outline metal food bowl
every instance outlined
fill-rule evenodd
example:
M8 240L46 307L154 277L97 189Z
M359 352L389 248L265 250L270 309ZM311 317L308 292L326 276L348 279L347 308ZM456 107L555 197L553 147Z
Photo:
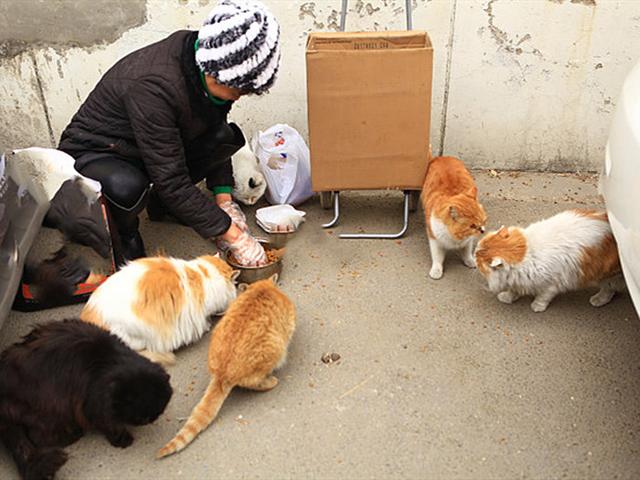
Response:
M266 279L275 274L281 275L282 269L282 257L273 263L259 267L249 267L239 265L230 259L231 252L227 251L225 258L226 262L235 270L241 271L236 283L245 283L249 284L261 280ZM259 239L260 244L267 250L277 249L278 247L272 244L270 241Z
M289 240L296 232L292 232L280 233L273 232L275 233L268 233L268 241L271 248L277 249L282 248L286 245Z

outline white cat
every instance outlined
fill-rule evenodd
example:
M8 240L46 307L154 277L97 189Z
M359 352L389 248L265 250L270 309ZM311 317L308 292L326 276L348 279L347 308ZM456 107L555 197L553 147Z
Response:
M235 271L225 262L217 256L206 255L189 261L165 257L152 257L139 259L131 262L110 277L94 291L80 315L81 320L95 324L116 335L130 347L157 362L170 364L176 361L172 351L197 340L210 328L208 317L215 314L222 314L236 297L235 280L239 272Z
M246 144L232 158L234 181L234 186L232 196L237 200L247 205L253 205L264 195L267 185L265 178L261 171L258 159Z
M535 296L531 309L536 312L543 312L556 295L565 292L596 286L601 289L589 299L592 306L603 306L611 300L616 292L624 289L616 243L605 213L587 210L569 210L523 228L513 227L503 227L498 231L487 234L479 243L475 253L478 268L488 281L489 288L502 303L512 303L525 294Z

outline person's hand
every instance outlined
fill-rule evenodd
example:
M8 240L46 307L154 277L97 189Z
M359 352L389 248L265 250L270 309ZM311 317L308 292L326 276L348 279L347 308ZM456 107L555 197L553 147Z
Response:
M230 244L237 240L243 231L236 225L232 222L229 228L226 232L215 239L216 245L219 251L225 253L230 249Z
M228 249L232 254L238 264L242 266L261 266L267 264L267 257L263 246L247 232L243 231L234 241L228 242Z
M223 202L218 204L218 205L231 219L233 223L242 231L249 231L246 220L246 217L240 208L239 205L231 200Z

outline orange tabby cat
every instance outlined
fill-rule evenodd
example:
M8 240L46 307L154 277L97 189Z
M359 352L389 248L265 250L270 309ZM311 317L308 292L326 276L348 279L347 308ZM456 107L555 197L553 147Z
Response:
M470 268L475 268L474 251L476 237L483 233L487 218L483 206L478 202L475 182L461 160L454 157L437 157L430 162L421 194L432 261L432 266L429 274L432 279L440 279L443 274L443 265L447 250L461 250L464 264Z
M593 306L599 307L608 303L616 293L625 289L617 247L606 213L593 210L576 210L562 212L551 217L534 223L525 228L515 227L503 227L498 231L487 234L479 243L475 254L479 269L488 281L489 289L497 295L498 300L504 303L512 303L525 294L535 296L530 308L535 312L544 312L557 294L597 286L600 290L589 299Z
M270 279L259 281L248 287L229 308L224 316L215 327L211 339L208 355L208 365L212 378L203 397L193 410L190 417L177 435L158 452L158 458L172 454L183 449L214 420L224 401L231 391L236 386L258 391L266 391L275 387L279 381L271 372L282 365L286 358L288 345L295 328L295 309L293 303L276 286L277 274Z

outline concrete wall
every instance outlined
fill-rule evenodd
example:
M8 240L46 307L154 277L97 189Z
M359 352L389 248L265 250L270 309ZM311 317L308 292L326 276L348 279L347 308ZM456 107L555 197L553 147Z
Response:
M611 117L623 79L640 56L640 0L414 0L414 28L429 31L435 48L432 142L435 153L457 154L474 167L541 169L568 171L598 170ZM106 69L125 54L181 28L197 29L214 2L204 0L4 0L0 8L0 148L34 145L52 146L77 108ZM304 46L308 31L338 29L341 0L265 0L282 23L283 61L279 81L269 95L259 98L243 98L234 108L231 117L249 133L277 122L289 123L306 135L306 108ZM379 30L404 28L404 0L351 0L347 29Z

